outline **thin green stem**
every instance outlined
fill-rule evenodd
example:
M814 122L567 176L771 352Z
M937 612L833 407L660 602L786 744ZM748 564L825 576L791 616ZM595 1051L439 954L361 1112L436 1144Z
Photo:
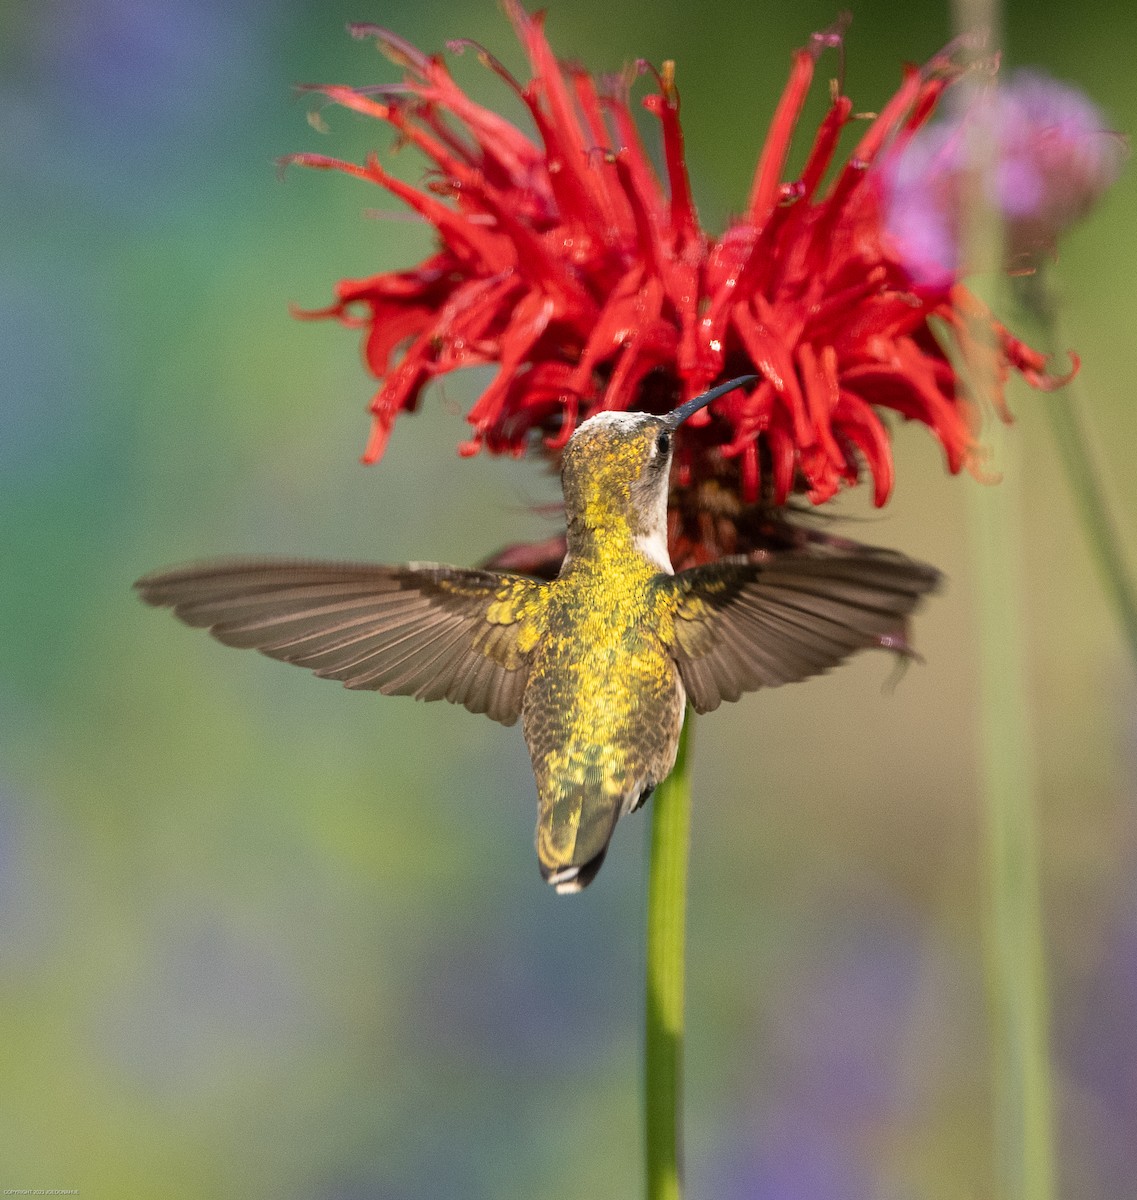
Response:
M987 908L988 991L991 1015L995 1115L1000 1195L1004 1200L1054 1200L1055 1185L1048 999L1035 812L1036 800L1021 619L1022 593L1017 571L1017 477L1009 470L999 489L974 489L970 506L975 550L980 647L980 781L987 826L988 881Z
M649 1200L678 1200L681 1196L681 1115L684 1009L686 889L690 818L689 744L694 716L688 714L680 739L677 761L669 777L657 788L652 801L652 823L648 901L646 987L645 1094L646 1193Z
M1055 1155L1053 1138L1049 1022L1039 861L1035 827L1036 797L1022 618L1024 597L1017 561L1021 529L1019 475L1006 460L1004 480L998 488L972 489L969 508L975 557L980 656L979 768L981 795L987 826L988 877L986 914L998 1197L1002 1200L1053 1200L1055 1193ZM973 109L977 116L968 133L968 155L972 172L965 188L964 260L992 284L1000 278L1004 256L1001 218L990 202L997 157L993 110L987 105ZM988 30L993 47L1000 44L1001 14L999 0L952 0L957 31ZM989 366L986 378L977 371L970 384L978 396L991 395L998 382Z
M1133 659L1137 665L1137 596L1128 574L1121 549L1121 541L1100 483L1080 416L1076 392L1064 396L1050 396L1047 409L1069 483L1076 500L1085 535L1108 595L1113 604Z
M1076 377L1060 391L1048 397L1046 406L1052 429L1088 544L1106 592L1114 608L1135 666L1137 662L1137 589L1130 574L1123 549L1124 542L1108 501L1084 424L1081 391ZM1019 281L1018 298L1040 325L1049 350L1058 351L1063 344L1056 300L1048 273L1042 270Z

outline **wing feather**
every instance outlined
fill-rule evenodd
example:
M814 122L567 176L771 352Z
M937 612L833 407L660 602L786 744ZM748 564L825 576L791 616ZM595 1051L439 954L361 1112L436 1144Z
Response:
M421 700L451 699L504 724L513 724L519 716L535 633L541 584L523 577L430 564L395 566L325 563L294 560L219 560L150 574L134 585L147 604L169 607L188 625L207 628L222 643L259 652L313 670L319 677L337 679L349 688L410 695Z
M353 656L336 667L334 673L325 668L317 672L322 677L342 678L348 687L359 690L383 690L389 694L398 694L399 683L418 686L421 670L431 664L442 650L449 648L456 641L464 643L467 632L461 620L453 618L448 621L422 620L411 629L403 628L393 637L374 636L357 648ZM456 622L458 627L457 634L452 627Z
M656 586L670 591L675 601L675 627L671 648L689 698L696 711L707 712L745 692L800 680L830 669L856 651L880 645L904 631L906 621L925 595L938 587L941 577L934 569L895 552L847 543L820 552L790 553L757 563L745 558L727 559L657 579Z

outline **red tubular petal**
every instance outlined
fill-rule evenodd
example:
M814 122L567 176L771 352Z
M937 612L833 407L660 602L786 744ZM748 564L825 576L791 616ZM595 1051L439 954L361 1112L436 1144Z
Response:
M557 434L544 439L545 447L551 451L560 451L566 446L577 426L579 421L579 398L571 393L566 396L562 412L562 422L561 427Z
M813 307L804 330L811 337L817 340L828 340L847 325L850 315L859 312L862 302L880 291L885 283L887 272L885 266L878 266L869 271L867 276L845 288L831 292L819 303Z
M750 226L734 225L710 250L704 272L704 287L708 295L708 305L703 317L703 338L721 341L725 339L730 307L745 297L745 290L739 287L742 275L752 261L752 250L758 238Z
M836 322L831 323L832 341L840 356L847 360L856 360L864 357L866 351L874 353L876 345L909 335L926 326L929 311L910 293L882 292L874 296L867 296L846 316L843 327L836 327Z
M567 69L574 91L576 101L583 115L592 144L589 150L610 149L610 135L604 119L599 97L594 80L583 68L570 64Z
M631 270L615 288L601 312L587 342L572 378L572 390L581 395L590 394L592 374L598 363L620 353L633 335L635 329L647 322L657 321L662 307L663 291L658 279L644 281L642 267L637 266Z
M733 324L739 333L757 371L770 381L777 395L784 401L792 424L794 439L799 446L811 445L815 439L797 376L788 348L773 332L755 318L744 305L738 304L732 311Z
M793 436L779 424L772 422L766 434L767 443L771 454L775 504L785 504L793 488L796 460L796 451Z
M454 149L456 142L452 135L445 140L433 135L409 119L406 113L400 106L380 103L352 88L339 85L323 85L310 89L321 93L341 106L384 121L396 129L400 136L413 144L446 175L453 177L475 192L483 182L481 176L472 170L468 161L468 154L457 155Z
M436 327L444 341L437 357L440 370L450 369L463 363L496 361L499 348L497 330L504 325L518 297L524 294L523 287L516 278L507 273L490 279L469 281L456 288L440 312Z
M657 322L638 331L630 342L618 362L603 396L600 408L627 410L643 378L658 366L665 365L674 360L676 341L674 326L662 321Z
M556 427L557 433L545 439L551 444L568 440L578 416L579 400L569 392L569 365L545 361L519 369L510 381L501 405L499 419L486 436L486 444L491 452L519 453L527 447L530 431Z
M615 155L611 152L609 133L604 121L599 97L593 79L581 69L572 69L571 77L577 99L586 120L594 144L590 151L589 160L591 168L597 175L596 194L604 209L605 217L621 245L627 246L634 234L634 221L624 190L616 176Z
M898 343L894 348L891 363L878 365L875 370L868 367L851 369L843 373L843 384L856 383L858 392L872 394L874 404L894 409L909 418L919 420L930 427L943 445L949 469L952 473L958 472L974 449L973 414L959 400L953 401L944 396L918 350L910 343Z
M410 338L419 334L429 325L433 324L433 315L428 308L420 308L390 312L382 315L377 312L372 318L370 331L365 344L365 358L372 373L381 378L386 374L391 353L401 344Z
M698 335L699 274L696 266L680 261L674 261L667 266L664 277L667 293L678 319L680 335L676 366L679 376L685 381L684 399L691 399L703 390L699 372L702 357L699 350Z
M926 80L915 101L908 117L904 124L904 133L909 134L928 120L932 114L943 92L953 79L942 75Z
M837 494L840 484L840 476L833 468L829 460L806 450L799 455L801 469L809 484L807 496L812 504L819 505L831 499Z
M894 132L925 86L921 73L912 68L906 68L902 84L864 134L851 155L846 171L861 170L873 161L887 138Z
M695 209L685 162L682 132L678 117L678 93L672 89L673 99L663 94L650 95L644 98L643 107L659 119L663 136L665 161L670 189L670 232L676 246L681 246L699 233L698 219Z
M742 453L747 442L753 441L771 425L776 394L770 380L763 380L740 402L737 398L740 394L735 391L718 402L726 408L724 414L731 423L733 431L731 441L720 448L723 457L733 457Z
M1033 365L1036 352L1008 334L1004 334L1004 350L1013 365L1019 369L1028 383L1039 390L1049 392L1060 388L1071 381L1079 372L1081 364L1080 356L1070 349L1066 351L1071 363L1070 370L1062 375L1052 375L1046 374ZM1049 361L1043 356L1043 362Z
M491 211L496 222L515 250L515 260L508 265L529 278L537 287L558 296L562 304L578 309L586 320L596 312L596 304L589 292L580 283L570 261L557 255L556 241L547 241L515 218L509 196L486 185L480 194L487 209Z
M500 372L471 410L467 419L479 433L486 433L498 417L503 398L518 368L547 327L554 312L554 305L551 300L538 294L530 294L518 306L509 327L500 340Z
M384 187L425 218L434 226L449 248L464 262L471 262L489 273L496 273L516 265L516 255L509 241L501 237L486 233L484 228L473 223L454 210L388 174L372 155L368 160L366 177Z
M377 43L379 48L389 60L399 66L423 75L429 70L430 60L428 56L408 41L387 28L368 22L354 22L347 25L349 35L358 40L372 37Z
M399 65L406 67L415 78L408 79L406 85L413 94L449 113L467 125L483 153L496 159L516 186L521 186L528 174L542 163L540 152L522 132L500 115L474 102L455 84L443 62L436 56L427 56L405 41L398 39L398 51L394 56L390 52L394 40L378 27L357 26L380 38L380 47ZM521 88L496 59L483 53L482 58L519 96Z
M853 108L852 101L842 95L834 102L821 125L800 179L801 195L799 204L812 198L830 163L844 128L850 118Z
M816 438L828 458L835 464L843 462L843 454L832 433L832 415L838 401L838 389L836 356L831 345L823 348L820 361L811 344L803 343L798 348L798 364L807 409Z
M386 450L393 424L393 415L383 408L376 412L376 402L372 404L373 418L370 432L361 461L365 465L371 465L380 460Z
M790 77L779 101L755 172L746 214L747 222L759 228L765 223L777 200L779 183L794 129L799 118L814 74L815 56L808 50L798 50L794 54Z
M626 169L630 184L624 187L629 199L634 195L638 206L647 214L652 225L661 230L665 224L667 209L660 182L645 151L625 96L604 95L600 99L613 119L620 145L617 157Z
M583 136L579 120L560 68L543 33L543 14L529 15L516 0L504 0L503 7L526 51L533 69L533 81L521 91L545 143L550 182L564 218L579 221L582 227L593 230L602 229L601 206L594 192L595 181L589 178L589 148ZM542 97L547 102L550 114L545 115L539 102Z
M335 318L355 327L361 327L367 324L367 321L350 318L345 315L343 305L338 302L329 306L317 309L306 309L293 304L289 304L289 312L292 317L301 321Z
M376 182L370 169L326 155L311 153L294 153L280 157L277 161L278 168L282 170L291 165L296 165L317 170L335 170L373 182Z
M579 129L567 130L545 113L531 87L525 90L524 98L544 145L547 164L547 184L552 194L560 220L567 225L576 226L576 239L588 240L606 229L602 204L594 191L595 181L589 178L591 157L580 144Z
M433 331L428 329L417 338L408 349L397 366L388 374L385 382L373 399L370 407L374 417L372 431L363 458L364 464L372 464L382 456L395 420L399 412L413 410L420 389L429 377L429 360L433 347Z
M503 0L503 8L526 52L533 70L533 82L539 85L547 98L555 121L565 135L576 139L575 148L583 154L585 147L579 139L579 128L570 98L564 84L559 65L549 46L543 31L544 12L530 15L516 0Z
M863 455L874 480L874 505L881 508L887 501L894 486L894 474L890 443L885 428L871 407L856 393L843 389L833 417L842 434L850 440Z
M636 237L636 250L652 275L661 276L663 270L664 252L659 240L659 230L637 181L633 163L626 150L622 150L615 158L613 165L632 214Z
M297 90L301 92L314 92L322 95L343 107L380 120L387 121L391 120L391 106L377 101L347 85L301 85Z
M414 92L429 104L452 115L466 125L484 160L494 165L497 170L487 170L487 176L493 176L515 188L532 190L544 168L544 158L539 148L508 121L476 104L447 79L448 87L416 87Z

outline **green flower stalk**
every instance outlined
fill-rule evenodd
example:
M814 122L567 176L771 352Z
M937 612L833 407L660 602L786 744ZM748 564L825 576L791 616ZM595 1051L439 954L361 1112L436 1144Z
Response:
M682 1148L681 1141L682 1085L684 1029L685 931L691 797L690 752L693 719L689 716L684 728L674 771L657 790L653 802L648 898L644 1086L646 1185L647 1200L679 1200L681 1193Z
M1088 433L1086 406L1080 388L1074 385L1063 395L1051 398L1046 407L1055 439L1087 543L1128 648L1134 667L1137 667L1137 591L1125 547L1133 545L1136 539L1124 535L1120 522L1108 499L1108 492ZM1026 311L1040 323L1046 341L1055 348L1064 344L1059 310L1050 270L1042 269L1016 280L1015 295Z

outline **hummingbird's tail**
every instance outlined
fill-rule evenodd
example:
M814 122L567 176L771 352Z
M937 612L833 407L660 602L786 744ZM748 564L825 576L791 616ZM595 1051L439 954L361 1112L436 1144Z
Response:
M589 884L598 872L606 856L607 844L594 858L582 866L572 865L558 867L552 867L539 860L540 871L546 882L553 886L558 894L572 894L580 891Z
M589 784L554 784L547 780L539 785L539 814L536 837L537 855L542 876L560 895L582 891L597 874L605 858L618 818L633 807L622 795L607 793L595 780Z

